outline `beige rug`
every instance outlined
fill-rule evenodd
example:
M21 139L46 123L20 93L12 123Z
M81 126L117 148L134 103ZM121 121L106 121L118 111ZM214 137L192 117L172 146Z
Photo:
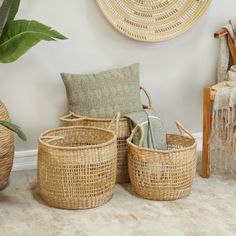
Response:
M39 198L34 189L36 178L36 171L25 171L23 172L13 172L10 185L4 190L0 192L0 235L3 236L48 236L60 235L97 236L133 236L155 236L159 235L164 236L174 236L187 235L194 236L225 236L236 235L236 180L224 177L218 177L214 176L207 180L197 176L191 195L187 198L172 202L157 202L142 199L134 195L130 189L130 185L117 185L115 191L113 199L105 205L95 209L70 211L50 208L42 203Z

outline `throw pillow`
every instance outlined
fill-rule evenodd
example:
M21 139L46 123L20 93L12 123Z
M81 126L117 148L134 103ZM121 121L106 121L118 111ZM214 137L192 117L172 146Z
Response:
M66 88L67 96L70 110L80 115L99 118L112 118L116 112L120 112L121 115L142 110L142 105L140 96L139 73L139 64L134 64L127 67L105 71L95 74L72 74L62 73L61 75Z

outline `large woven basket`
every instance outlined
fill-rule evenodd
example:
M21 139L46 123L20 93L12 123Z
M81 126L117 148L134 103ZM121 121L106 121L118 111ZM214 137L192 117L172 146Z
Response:
M7 185L8 181L12 168L14 153L14 137L12 131L0 125L0 190L2 189ZM10 118L7 110L4 104L0 101L0 120L3 120L10 121Z
M168 150L156 150L139 147L135 145L131 142L134 135L139 128L138 126L134 129L129 139L127 140L128 144L129 160L128 158L129 172L132 188L136 193L144 198L155 200L173 200L181 198L188 195L191 190L196 171L197 152L196 148L197 144L196 140L177 122L177 126L181 131L183 130L188 133L189 137L183 135L173 134L168 134L167 137Z
M42 134L39 138L38 171L38 184L39 192L42 198L48 205L59 208L70 209L83 209L97 207L105 203L111 199L115 185L116 173L117 151L117 142L116 135L111 131L94 127L73 126L71 127L63 127L50 130Z
M128 154L127 139L130 135L131 134L131 130L129 122L127 118L120 118L119 121L118 129L117 134L117 148L118 152L117 159L117 170L116 183L125 183L130 181L128 171ZM105 129L109 127L111 122L111 119L102 119L86 117L80 116L72 112L71 111L68 115L61 117L61 121L63 122L63 126L93 126L101 128L105 128ZM150 96L146 90L142 87L139 89L143 90L148 100L148 105L142 105L146 108L151 108L151 100ZM115 128L114 124L111 128L113 131Z

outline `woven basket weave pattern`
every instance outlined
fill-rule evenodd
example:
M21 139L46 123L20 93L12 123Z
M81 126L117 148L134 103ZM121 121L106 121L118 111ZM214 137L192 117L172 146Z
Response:
M110 23L118 30L125 35L136 40L143 41L156 42L170 39L175 37L188 30L203 14L209 6L211 0L146 0L142 1L138 0L97 0L98 5Z
M8 181L11 171L13 162L14 150L14 137L12 132L6 128L0 125L0 189L4 188ZM0 119L3 120L10 121L10 118L7 110L4 104L0 101Z
M38 177L38 185L41 196L49 205L60 208L71 209L83 209L96 207L102 205L111 199L115 184L117 155L117 146L116 137L112 132L101 129L89 127L78 127L64 127L51 130L41 135L39 139ZM46 138L47 136L51 136L55 137L54 141Z
M128 141L129 157L129 172L133 190L139 195L145 198L155 200L173 200L181 198L188 195L191 190L196 171L196 159L197 161L196 141L190 138L181 135L169 134L167 136L167 141L169 150L163 151L140 148Z
M126 141L129 136L131 132L129 125L128 120L122 117L119 121L118 132L117 137L117 170L116 183L122 183L129 182L128 167L128 149ZM91 119L91 118L84 120L79 120L77 116L72 115L74 114L70 114L60 119L63 121L63 125L70 126L90 126L107 129L112 121L109 119ZM110 129L113 130L115 129L115 125L111 125Z

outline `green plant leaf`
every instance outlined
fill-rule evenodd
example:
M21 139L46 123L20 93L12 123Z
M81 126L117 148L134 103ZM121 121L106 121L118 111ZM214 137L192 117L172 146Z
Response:
M26 136L21 129L21 128L16 125L4 120L0 120L0 125L2 125L10 130L14 132L18 135L18 137L25 141L27 140Z
M12 4L13 0L3 0L3 1L0 7L0 37L2 33L5 25L8 19L8 18Z
M32 47L38 43L42 40L50 41L54 41L55 39L59 39L63 40L67 38L52 28L34 20L30 21L26 20L15 20L17 21L8 22L5 27L1 37L0 38L0 62L4 63L8 63L12 62L16 60L25 53Z
M18 11L20 4L20 0L12 0L12 2L8 17L7 21L10 22L8 21L13 21Z

